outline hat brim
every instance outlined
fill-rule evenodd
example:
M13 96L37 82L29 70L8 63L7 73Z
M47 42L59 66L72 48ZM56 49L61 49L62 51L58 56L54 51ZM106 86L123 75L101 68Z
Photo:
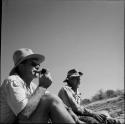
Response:
M62 82L66 82L70 79L68 78L75 77L79 77L83 75L83 73L81 72L77 72L79 73L74 74L69 77L68 77Z
M15 70L19 64L23 62L24 60L33 59L37 59L35 60L39 63L38 64L42 63L45 59L45 56L38 54L32 54L30 55L29 55L25 57L17 63L16 64L11 70L9 74L10 75L12 75L15 71Z

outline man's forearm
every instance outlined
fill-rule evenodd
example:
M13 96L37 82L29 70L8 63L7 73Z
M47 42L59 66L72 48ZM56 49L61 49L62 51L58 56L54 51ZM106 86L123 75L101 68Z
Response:
M74 103L73 102L71 107L74 112L78 115L82 115L83 113L83 111L81 107L80 106L80 105Z
M83 108L83 115L87 116L88 115L92 116L93 115L93 111L85 108Z
M28 102L26 106L23 110L19 115L19 118L24 118L24 117L28 118L33 112L37 107L37 105L38 105L41 98L45 93L46 89L41 87L37 87L37 88L33 95L28 98Z
M82 115L80 116L85 115L85 116L88 115L93 115L93 112L90 110L80 106L81 105L77 105L75 104L74 103L73 110L77 115Z

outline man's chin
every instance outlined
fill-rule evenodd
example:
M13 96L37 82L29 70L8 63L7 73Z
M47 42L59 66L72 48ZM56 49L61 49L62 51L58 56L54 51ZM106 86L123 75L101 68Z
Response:
M35 73L34 78L38 78L38 74L37 76Z

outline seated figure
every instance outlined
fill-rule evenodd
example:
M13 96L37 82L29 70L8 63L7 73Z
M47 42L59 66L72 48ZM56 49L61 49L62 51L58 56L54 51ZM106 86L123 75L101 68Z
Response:
M14 65L14 66L10 72L9 76L5 79L0 87L0 124L11 124L22 123L26 124L27 123L33 124L44 123L48 123L50 119L52 123L75 123L74 119L72 117L65 108L63 103L59 97L48 92L47 93L47 89L52 83L53 82L50 74L47 70L39 71L40 65L44 60L46 58L42 55L40 54L36 54L30 49L26 48L22 48L20 49L15 51L13 55ZM33 82L33 78L34 80L35 78L39 78L38 86L36 87Z
M110 122L107 124L120 124L120 122L115 120L111 118L109 119L109 116L105 115L107 114L102 113L98 113L88 109L80 105L81 98L81 94L78 90L80 83L80 78L83 74L82 72L78 72L76 69L72 69L68 71L66 79L63 81L67 83L67 84L61 88L58 94L58 95L62 100L68 110L70 110L70 114L71 112L71 110L77 115L80 120L89 123L87 124L92 124L105 123ZM109 120L110 120L111 121L106 121Z

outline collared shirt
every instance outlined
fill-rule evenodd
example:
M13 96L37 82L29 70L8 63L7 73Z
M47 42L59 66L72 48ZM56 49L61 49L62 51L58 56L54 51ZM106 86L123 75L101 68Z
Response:
M59 97L61 98L65 105L71 108L75 111L77 111L78 108L80 108L81 95L80 97L81 93L78 92L80 91L75 92L72 90L70 86L66 85L67 86L63 86L60 90L58 94Z
M81 93L80 94L78 90L76 93L75 93L70 86L66 85L67 86L63 86L60 90L58 94L58 95L62 100L65 105L65 106L67 109L71 109L76 113L79 115L79 114L82 115L80 114L87 116L92 116L93 112L92 110L88 109L83 106L80 105L81 99L81 95L80 97Z
M33 93L35 91L36 85L32 82L30 86L30 88L28 88L26 87L26 83L17 75L13 75L11 76L10 76L6 79L5 79L0 88L0 123L9 123L13 122L15 118L24 108L28 102L28 97L30 97Z

